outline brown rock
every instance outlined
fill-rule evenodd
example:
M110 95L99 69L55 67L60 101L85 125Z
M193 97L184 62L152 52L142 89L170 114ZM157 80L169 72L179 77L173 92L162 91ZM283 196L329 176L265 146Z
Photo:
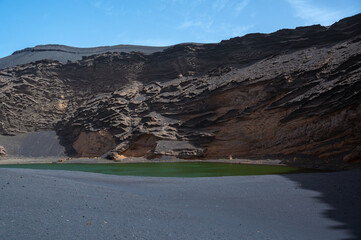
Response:
M77 152L79 156L86 157L96 157L102 155L110 150L116 146L112 137L107 131L101 130L100 131L92 132L81 132L76 140L73 145L74 148Z
M123 152L121 156L132 157L150 157L154 155L154 151L157 144L157 138L153 135L142 135L132 144L131 144L127 150Z
M352 152L345 156L344 159L345 162L349 162L360 163L361 161L361 145L358 146L352 150Z
M0 158L2 156L6 156L7 154L7 153L6 149L2 146L0 146Z
M128 158L128 157L125 156L121 154L115 153L114 152L108 155L108 159L110 159L116 161L121 161Z

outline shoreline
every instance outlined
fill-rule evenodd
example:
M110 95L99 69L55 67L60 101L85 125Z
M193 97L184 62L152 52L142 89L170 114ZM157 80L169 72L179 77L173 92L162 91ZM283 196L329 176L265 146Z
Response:
M36 158L24 157L13 157L11 156L0 159L0 165L21 164L68 164L72 163L81 164L109 164L120 163L118 164L127 163L157 163L180 162L200 162L217 163L240 164L263 165L286 166L288 165L283 163L282 164L282 160L262 160L240 159L231 159L233 160L225 159L195 159L191 160L187 159L181 159L173 157L167 157L152 159L150 160L145 158L139 157L131 157L120 160L111 160L103 158L69 158L47 157Z
M319 170L328 170L332 171L339 170L344 170L356 168L360 168L360 166L355 166L348 164L326 165L319 164L315 163L307 163L287 162L283 160L275 159L259 159L255 160L249 159L243 159L233 158L232 160L223 158L224 159L195 159L191 160L187 159L181 159L173 157L165 157L153 159L150 160L145 158L139 157L131 157L125 158L121 160L111 160L103 158L70 158L48 157L35 158L25 157L7 156L9 157L0 158L0 165L34 164L114 164L137 163L167 163L178 162L217 163L234 164L255 165L278 166L286 166L310 169Z
M264 165L283 166L287 166L287 164L282 163L282 160L266 160L236 159L231 160L223 158L223 159L185 159L181 159L173 157L167 157L151 159L148 159L140 157L131 157L120 160L111 160L104 158L68 158L48 157L44 157L38 158L9 156L9 157L0 158L0 165L21 164L64 164L75 163L82 164L80 163L89 164L109 164L120 163L118 164L127 163L155 163L178 162L199 162L218 163L241 164Z

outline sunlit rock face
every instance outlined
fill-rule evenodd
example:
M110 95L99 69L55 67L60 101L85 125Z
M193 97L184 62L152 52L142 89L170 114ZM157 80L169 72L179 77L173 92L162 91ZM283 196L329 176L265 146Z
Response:
M6 149L2 146L0 146L0 157L8 155L7 154L7 153Z
M103 156L115 159L131 156L138 157L176 156L182 158L218 158L222 157L277 158L312 161L317 160L324 163L345 161L350 162L360 162L361 134L361 14L342 20L327 28L318 25L291 30L286 29L270 34L252 34L223 41L217 44L180 44L149 54L140 52L122 53L115 52L88 56L79 61L64 63L46 60L6 69L0 72L1 101L0 112L0 134L12 134L50 129L56 130L68 153L80 156Z

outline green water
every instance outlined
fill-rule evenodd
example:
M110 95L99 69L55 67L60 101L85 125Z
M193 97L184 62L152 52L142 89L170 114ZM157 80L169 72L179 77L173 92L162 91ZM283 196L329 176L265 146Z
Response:
M0 168L17 168L36 169L59 170L64 170L90 172L115 175L134 176L170 177L208 177L231 176L258 175L275 174L285 174L298 173L313 172L313 170L299 168L280 166L253 165L237 164L215 163L201 163L197 162L191 163L178 163L140 163L108 164L28 164L0 165Z

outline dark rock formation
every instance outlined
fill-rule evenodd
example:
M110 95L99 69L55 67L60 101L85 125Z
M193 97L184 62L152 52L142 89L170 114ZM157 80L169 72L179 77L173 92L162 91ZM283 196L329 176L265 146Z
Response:
M105 53L86 57L75 63L63 63L45 60L0 71L1 102L0 111L0 134L12 134L49 129L55 129L69 152L83 156L105 156L116 159L122 156L137 156L154 157L162 155L170 155L186 158L251 157L278 157L293 159L321 160L325 162L360 161L361 130L361 14L342 20L329 27L315 26L281 30L271 34L251 34L214 44L179 44L149 55L140 52L126 53Z
M0 69L8 68L13 67L20 64L25 64L37 61L46 59L51 60L55 60L63 63L67 63L69 61L74 61L81 60L83 56L88 56L96 54L100 54L108 52L141 52L145 54L150 54L164 49L167 47L152 47L132 45L123 45L109 46L89 48L79 48L53 44L43 45L36 46L32 48L26 48L22 50L16 51L11 55L0 59Z

